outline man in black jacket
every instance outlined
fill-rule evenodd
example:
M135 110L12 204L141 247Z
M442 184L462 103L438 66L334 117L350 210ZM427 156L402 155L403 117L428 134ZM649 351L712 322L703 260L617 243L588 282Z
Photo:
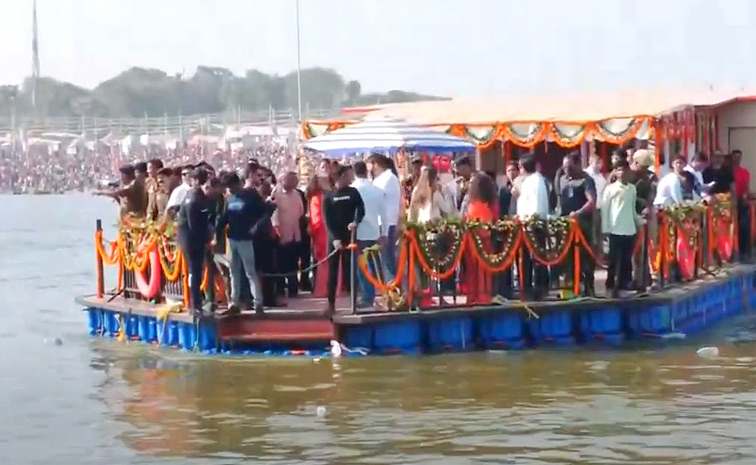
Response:
M347 270L350 265L350 250L346 247L351 241L351 232L356 230L357 225L361 222L364 216L364 203L357 189L351 186L353 176L352 167L340 164L335 170L336 178L336 188L327 193L323 203L324 217L329 239L328 244L329 255L328 266L329 271L328 280L328 302L327 315L332 316L335 311L335 301L338 282L340 264ZM356 289L352 289L352 293L356 296ZM334 250L339 251L334 254L330 255Z
M241 180L236 173L230 173L224 176L223 183L227 187L229 195L226 202L226 208L218 223L219 229L228 226L229 249L231 256L230 262L232 295L229 310L233 312L238 312L242 293L242 283L245 276L248 281L255 311L259 314L263 314L263 300L262 293L256 270L253 236L261 223L269 218L275 207L265 203L257 191L253 189L243 189Z
M208 180L208 173L201 169L195 169L190 174L191 188L186 198L180 206L178 214L178 243L187 262L189 273L190 306L193 312L201 314L203 301L201 286L207 247L213 231L210 220L209 203L202 187Z

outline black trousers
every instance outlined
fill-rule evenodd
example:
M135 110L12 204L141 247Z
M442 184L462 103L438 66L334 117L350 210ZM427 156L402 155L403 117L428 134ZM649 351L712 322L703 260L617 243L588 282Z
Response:
M340 271L342 278L342 286L345 291L351 290L350 271L350 261L351 251L347 248L343 248L328 258L328 271L327 296L329 305L335 303ZM329 237L328 242L328 250L329 256L334 250L333 243L333 239ZM342 243L344 247L349 244L344 240Z
M302 235L302 239L300 243L299 254L299 264L300 270L304 270L300 274L299 286L301 291L312 291L312 276L310 271L305 271L312 265L312 247L311 238L306 229L304 229Z
M607 289L616 287L620 289L628 289L632 282L632 254L635 243L636 236L620 235L611 234L609 237L609 252L607 270L607 278L606 285Z
M274 307L277 302L277 278L268 276L277 272L275 260L276 258L276 241L267 238L261 239L256 238L254 241L255 255L255 263L259 273L261 274L262 291L263 297L263 305L267 307Z
M281 279L282 284L288 292L289 298L297 297L299 288L298 273L299 259L301 247L301 242L291 242L284 244L280 244L278 248L278 263L279 273L287 275Z
M739 199L738 204L738 243L739 253L741 260L746 260L750 258L752 253L751 232L751 211L748 203Z
M521 278L525 293L535 296L548 292L549 274L548 268L534 260L529 251L526 248L523 252L523 272ZM540 248L544 248L546 241L545 232L536 230L534 235L535 245Z
M189 241L181 242L181 249L183 254L187 261L187 265L189 273L189 288L190 306L192 310L198 311L202 311L203 299L203 295L201 287L204 269L204 265L207 255L204 242L196 243Z
M513 267L508 268L499 272L494 275L494 289L496 294L506 298L512 298L513 294ZM504 237L498 237L494 234L492 242L492 245L495 252L499 253L503 252L504 244L505 244ZM514 263L516 263L516 257Z

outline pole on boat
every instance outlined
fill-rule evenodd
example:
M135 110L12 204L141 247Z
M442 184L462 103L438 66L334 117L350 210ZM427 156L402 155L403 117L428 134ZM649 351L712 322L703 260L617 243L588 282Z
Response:
M97 297L101 299L104 295L104 268L103 259L95 246L96 260L96 273ZM98 233L102 231L102 223L100 219L96 219L96 230ZM99 233L97 236L99 241Z
M357 296L357 272L356 265L357 255L357 245L356 234L357 228L355 227L351 232L351 241L349 249L350 255L350 309L352 314L356 313L357 306L356 302ZM357 222L357 213L352 221L356 224Z
M298 123L301 124L302 122L302 109L301 86L301 58L300 35L300 0L295 0L296 10L296 19L297 63L297 90L298 112Z

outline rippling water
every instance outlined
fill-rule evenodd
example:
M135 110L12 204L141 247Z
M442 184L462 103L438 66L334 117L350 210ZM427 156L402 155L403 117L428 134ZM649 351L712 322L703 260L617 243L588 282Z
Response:
M756 319L747 317L707 334L703 340L687 341L664 349L544 351L470 354L413 358L392 357L341 360L207 358L87 337L85 317L72 301L74 295L94 291L93 227L96 216L112 224L115 208L108 201L81 196L19 197L0 197L0 439L0 457L10 464L194 463L201 464L261 463L272 464L603 464L755 464L756 460L756 344L734 342L731 336L748 337ZM720 346L721 359L700 359L694 351L703 344Z

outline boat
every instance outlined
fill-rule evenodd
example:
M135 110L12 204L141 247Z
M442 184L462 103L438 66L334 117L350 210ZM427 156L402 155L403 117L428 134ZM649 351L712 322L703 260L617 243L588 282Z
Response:
M570 287L543 300L527 300L521 283L509 299L491 295L485 302L468 302L469 289L456 277L467 259L490 275L513 267L518 275L524 253L543 263L563 265L566 257L594 254L574 221L563 218L540 219L538 224L507 218L489 224L440 221L429 225L408 225L400 240L400 268L393 280L386 282L368 266L375 251L358 254L352 249L352 280L360 268L381 293L378 307L367 311L356 308L354 294L339 299L334 317L322 317L325 301L307 296L290 300L287 308L266 309L265 317L246 310L233 316L225 312L224 285L213 267L206 267L202 286L218 310L213 314L191 315L187 310L188 273L172 237L151 224L123 224L113 240L106 241L99 220L94 234L97 269L96 293L75 298L87 314L89 334L212 354L249 355L350 356L433 353L479 350L517 350L534 347L587 345L616 346L635 341L665 341L687 337L756 306L756 265L738 262L738 241L733 202L726 194L704 202L695 202L659 210L657 236L646 226L637 236L634 252L653 273L654 281L646 292L606 298L580 298L580 267L575 265ZM748 124L735 117L747 106L756 120L756 100L742 94L692 95L685 97L633 97L623 110L618 97L611 113L604 98L604 113L583 111L576 120L563 116L567 113L510 115L509 121L485 115L493 130L479 132L481 120L470 121L466 129L462 120L447 119L447 132L466 134L479 145L478 164L484 151L499 143L504 156L515 147L533 148L542 143L587 150L586 145L654 142L657 173L673 145L705 147L713 152L721 149L722 134ZM442 123L427 114L451 119L458 101L398 105L375 110L431 125ZM481 242L480 230L499 235L503 248L494 253ZM532 238L533 228L541 228L558 249L539 248ZM118 277L113 290L106 291L104 266L115 267ZM440 235L453 238L440 254L433 243ZM469 107L462 104L458 114L470 114ZM756 228L750 228L750 242L755 243ZM443 290L442 282L454 281L454 285ZM756 211L750 202L752 219Z

